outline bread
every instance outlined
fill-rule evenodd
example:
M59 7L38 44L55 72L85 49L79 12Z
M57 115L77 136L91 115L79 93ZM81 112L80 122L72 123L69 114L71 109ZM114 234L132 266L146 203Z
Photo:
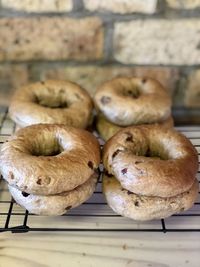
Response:
M168 217L176 213L182 212L188 209L192 206L196 199L198 195L198 183L197 179L194 180L192 185L187 191L172 197L163 198L159 197L144 196L137 194L131 192L123 188L117 179L113 176L103 175L103 191L108 204L116 213L129 218L142 221L156 219L160 219Z
M22 192L18 189L14 187L9 185L9 190L11 194L15 201L26 209L30 212L39 215L60 215L64 214L69 211L69 210L78 206L84 202L93 194L97 180L97 174L95 174L90 178L83 184L70 191L65 192L55 195L51 195L45 196L29 194Z
M62 124L79 128L85 128L90 124L91 120L93 105L92 101L88 93L82 88L78 85L74 83L67 81L48 80L43 82L37 82L23 87L16 91L11 102L9 109L9 113L11 118L21 127L29 126L29 125L42 123L57 124Z
M2 145L0 157L0 166L1 172L5 180L11 185L26 193L44 195L57 194L62 192L71 190L84 183L96 172L100 161L100 147L96 138L90 133L84 130L68 127L64 125L39 124L26 127L19 130L15 135L10 138L8 142Z
M173 129L168 129L154 125L150 125L148 126L136 126L128 127L120 131L110 139L106 143L103 150L103 162L104 166L108 172L116 177L124 188L134 193L149 196L170 197L175 196L190 189L194 182L196 174L198 170L198 156L197 152L189 140L185 136Z
M99 133L102 138L106 141L110 138L120 130L126 127L119 126L115 124L112 123L106 119L103 115L104 114L99 113L97 116L96 121L96 126ZM171 128L173 128L173 119L171 115L170 117L163 121L159 123L155 123L162 127Z
M107 120L119 126L128 126L132 125L141 124L160 122L164 121L170 117L171 113L171 101L170 97L160 83L153 79L149 78L123 77L119 77L109 81L100 86L94 96L95 104L98 113L102 113Z

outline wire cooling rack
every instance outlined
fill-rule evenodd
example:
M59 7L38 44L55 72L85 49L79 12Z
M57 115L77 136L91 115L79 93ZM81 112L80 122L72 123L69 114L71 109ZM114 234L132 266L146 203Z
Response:
M200 232L200 194L195 204L189 211L183 212L180 214L174 215L167 219L157 220L146 222L139 222L126 218L120 216L116 214L108 207L102 194L102 182L100 177L97 187L92 197L86 202L62 216L53 217L43 216L38 216L30 213L16 204L9 194L6 183L0 178L0 232L10 231L13 233L20 233L32 231L124 231L155 232ZM0 146L15 130L15 125L8 117L7 110L6 108L0 107ZM178 127L177 129L183 133L188 137L197 149L200 162L200 127ZM200 180L200 169L197 175L199 182Z

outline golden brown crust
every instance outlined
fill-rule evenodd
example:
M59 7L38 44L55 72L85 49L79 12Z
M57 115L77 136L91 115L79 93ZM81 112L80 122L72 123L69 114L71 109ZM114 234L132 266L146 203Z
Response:
M160 83L153 79L149 78L140 78L132 77L130 78L126 77L119 77L121 78L116 78L103 84L96 92L94 99L97 110L103 114L109 121L120 126L127 126L135 124L141 124L159 122L165 120L170 117L171 111L171 100L165 89L164 89Z
M87 200L91 196L94 191L97 180L97 175L93 175L92 177L88 179L85 183L70 191L55 195L44 196L29 194L22 192L16 188L9 186L9 190L12 196L18 204L22 206L27 210L32 213L40 215L61 215L69 211L69 210L78 206Z
M79 128L86 128L91 120L91 114L93 106L92 101L88 93L82 88L78 85L74 83L68 81L46 80L48 81L34 83L23 87L16 91L15 95L14 95L9 108L9 112L10 116L19 126L23 127L34 124L43 123L49 123L64 124L69 126L73 126Z
M110 122L109 122L101 113L97 115L96 122L96 127L100 135L103 139L103 140L107 141L109 139L120 130L124 128L125 127L119 126ZM159 123L154 123L157 124L160 126L168 128L172 128L174 124L172 116L169 117L169 118L164 121L163 121Z
M100 161L100 147L96 138L90 133L84 130L73 128L62 125L40 124L20 129L8 142L3 144L0 157L0 166L1 172L4 178L10 185L28 193L43 195L55 194L71 190L84 183L97 169Z
M143 196L135 194L122 188L122 187L115 177L109 177L105 175L103 177L103 191L107 201L108 205L117 213L123 216L142 221L156 219L160 219L168 217L173 214L181 212L186 210L190 208L194 203L198 195L198 182L196 178L193 183L189 189L185 192L173 197L163 198L159 197L155 197Z
M105 167L109 173L114 175L120 182L123 187L135 193L150 196L171 197L186 191L190 188L194 181L198 168L198 156L196 150L188 139L183 135L175 130L163 128L156 125L151 125L147 126L138 126L128 127L120 131L105 144L103 152L103 162Z

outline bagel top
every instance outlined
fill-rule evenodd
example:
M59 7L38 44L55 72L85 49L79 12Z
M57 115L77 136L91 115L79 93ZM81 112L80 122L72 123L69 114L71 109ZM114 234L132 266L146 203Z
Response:
M186 191L192 186L198 169L198 155L195 149L189 140L182 134L172 129L163 128L156 125L147 126L138 126L128 127L120 131L110 139L107 142L104 147L103 154L103 162L105 167L108 172L116 177L124 188L134 193L149 196L171 197Z
M87 92L77 84L67 81L47 80L45 81L38 82L22 87L16 91L13 97L9 108L9 112L10 116L19 126L23 127L34 124L43 123L47 123L64 124L70 126L81 128L86 128L90 120L93 106L92 100Z
M21 129L7 142L2 145L0 157L0 169L3 177L9 184L27 193L32 194L44 195L57 194L62 192L71 190L84 183L96 172L100 161L100 147L96 138L90 133L84 130L65 126L63 125L39 124L26 127Z
M162 86L159 82L155 80L150 78L124 77L118 77L106 82L98 88L94 97L97 110L101 112L108 120L120 126L127 126L132 125L159 122L165 120L170 116L171 112L171 101L170 97Z

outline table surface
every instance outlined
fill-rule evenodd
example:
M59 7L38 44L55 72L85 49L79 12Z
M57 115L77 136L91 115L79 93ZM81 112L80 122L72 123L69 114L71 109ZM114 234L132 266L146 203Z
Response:
M113 266L118 267L126 266L141 267L181 267L183 266L200 267L200 233L143 233L145 232L137 233L67 233L41 233L14 234L4 233L0 234L0 267L11 267L18 266L22 267L65 266L74 267L78 266L85 267Z
M64 216L55 217L35 216L31 214L28 215L22 208L17 205L12 203L12 208L11 215L8 222L8 212L11 206L11 199L5 184L1 180L0 187L0 229L4 229L6 222L8 228L17 227L24 224L34 231L26 233L12 233L9 231L0 233L0 267L15 266L25 267L34 266L96 266L123 266L146 267L187 266L200 267L200 196L197 200L196 204L188 211L183 213L179 216L173 216L164 221L167 232L163 233L163 226L160 220L148 222L138 222L118 216L107 206L101 192L101 182L98 184L96 192L85 204L71 211ZM14 125L9 119L4 110L0 110L0 146L14 130ZM179 127L178 130L182 131L193 143L200 155L200 127ZM200 181L200 171L196 176ZM61 229L61 231L51 231L54 229ZM47 227L51 230L47 232Z

